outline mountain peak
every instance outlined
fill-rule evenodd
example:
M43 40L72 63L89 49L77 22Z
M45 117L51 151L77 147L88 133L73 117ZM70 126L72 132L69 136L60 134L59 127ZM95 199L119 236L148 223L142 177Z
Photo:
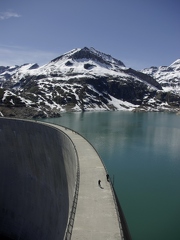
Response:
M99 51L92 47L89 48L85 47L82 49L81 50L88 52L89 52L97 58L99 59L99 58L103 59L103 63L104 61L107 65L107 63L111 65L114 64L117 66L121 67L125 67L124 63L123 62L112 57L111 55L107 54L104 53Z
M160 111L164 110L171 111L179 111L180 92L179 87L180 73L179 69L180 65L180 59L176 60L170 67L155 67L144 70L144 74L130 68L126 68L122 62L114 58L110 55L101 52L93 48L83 47L74 49L53 60L49 63L40 67L36 64L25 64L21 66L4 67L0 67L0 84L1 88L0 105L0 115L10 114L15 117L23 111L25 116L29 116L29 112L36 117L38 116L42 117L51 115L56 116L61 111L108 110L122 110L147 111ZM7 110L4 114L5 104ZM9 105L14 107L9 110Z
M170 66L172 68L177 69L175 70L180 70L180 59L177 59L177 60L173 62Z
M110 67L110 63L105 60L102 56L103 55L97 54L97 51L93 51L90 49L86 47L85 47L83 48L78 51L77 51L71 56L69 57L72 58L74 60L82 60L87 59L85 60L90 60L104 64L109 65Z
M71 59L78 62L86 60L91 60L97 63L104 64L108 67L111 67L115 65L116 67L120 68L125 67L124 63L121 61L114 58L109 55L96 50L96 49L92 47L88 48L89 47L86 47L82 48L77 48L70 51L52 60L51 62L55 63L59 61L65 60L69 60Z

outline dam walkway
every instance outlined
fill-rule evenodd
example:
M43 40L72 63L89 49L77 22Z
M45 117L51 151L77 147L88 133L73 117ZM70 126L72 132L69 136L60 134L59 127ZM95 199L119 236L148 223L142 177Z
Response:
M113 192L110 184L106 178L106 171L99 156L94 148L83 137L71 130L60 126L56 126L56 127L67 135L72 141L77 151L79 160L80 176L79 188L77 205L76 209L74 222L71 235L72 240L118 240L124 239L120 220ZM98 184L98 180L101 180L101 188ZM54 127L54 124L45 123Z

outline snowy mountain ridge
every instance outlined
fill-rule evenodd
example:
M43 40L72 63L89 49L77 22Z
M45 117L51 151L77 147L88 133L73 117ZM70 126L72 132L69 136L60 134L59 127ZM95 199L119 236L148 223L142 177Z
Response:
M138 75L130 72L125 66L124 63L104 53L99 52L93 48L85 47L81 49L80 48L74 49L54 59L48 63L40 67L34 68L30 65L20 67L17 73L13 74L11 77L11 81L13 84L17 83L26 78L30 76L35 76L43 79L43 76L50 81L54 80L67 81L71 79L83 79L85 75L87 77L96 79L98 77L106 77L121 78L121 80L127 81L127 79L131 79L133 75L133 79L137 81L142 81L149 85L151 88L157 87L158 83L155 84L155 85L145 81L142 77L138 77ZM159 84L158 88L161 86Z
M142 71L142 72L151 76L157 80L161 85L164 91L168 92L170 91L176 94L180 95L180 59L175 60L170 66L164 66L147 68L143 70Z
M125 67L125 66L121 61L114 58L110 55L103 53L99 51L98 51L92 47L90 48L85 47L81 49L81 48L74 49L51 61L52 62L57 61L61 59L67 60L68 59L78 60L82 60L83 62L83 59L86 60L88 59L89 60L95 59L100 62L104 61L105 64L109 63L110 64Z
M91 48L80 48L74 49L52 60L48 63L40 67L36 64L25 64L21 66L5 67L0 67L0 115L5 116L18 116L27 118L32 117L48 117L59 116L60 112L65 111L92 111L117 110L140 111L171 111L175 112L179 111L180 96L177 91L171 91L163 90L164 86L162 86L160 81L158 82L153 75L159 68L153 67L140 72L126 67L122 61L116 59L109 55ZM172 74L178 73L179 65L177 60L170 68ZM167 71L164 68L164 73Z
M49 76L53 75L53 78L57 73L60 77L61 75L61 80L66 80L74 76L83 77L84 74L91 76L97 75L99 76L116 75L118 76L123 74L119 71L122 69L125 69L125 65L120 61L115 59L109 55L102 53L98 51L93 48L88 48L86 47L81 49L80 48L72 50L69 52L63 55L52 60L50 63L46 64L38 69L34 71L28 71L27 74L33 74L40 75L45 74Z
M39 68L38 64L24 64L20 66L17 65L13 66L9 66L5 67L4 66L0 66L0 84L1 88L5 83L6 86L7 80L11 79L11 83L12 82L16 83L16 79L23 77L26 72L27 74L27 71Z

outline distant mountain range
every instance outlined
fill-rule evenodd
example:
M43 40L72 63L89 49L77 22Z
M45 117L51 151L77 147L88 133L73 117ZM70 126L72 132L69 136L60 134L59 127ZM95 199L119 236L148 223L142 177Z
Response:
M34 118L53 117L60 116L61 111L90 111L113 110L144 111L160 111L179 112L180 108L180 60L177 60L168 67L153 67L139 71L126 67L123 62L92 48L75 49L54 59L50 62L40 67L36 64L25 64L21 66L0 66L0 115L25 118Z
M178 59L169 66L153 67L142 70L142 72L151 76L159 82L162 87L164 91L168 92L170 91L176 94L180 95L180 59Z

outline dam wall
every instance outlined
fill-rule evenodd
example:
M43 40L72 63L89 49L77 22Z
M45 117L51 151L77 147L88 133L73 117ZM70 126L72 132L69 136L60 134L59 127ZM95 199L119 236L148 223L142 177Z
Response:
M63 239L65 234L74 196L78 163L78 159L75 148L69 137L59 130L46 125L30 121L0 118L0 239L53 240Z

